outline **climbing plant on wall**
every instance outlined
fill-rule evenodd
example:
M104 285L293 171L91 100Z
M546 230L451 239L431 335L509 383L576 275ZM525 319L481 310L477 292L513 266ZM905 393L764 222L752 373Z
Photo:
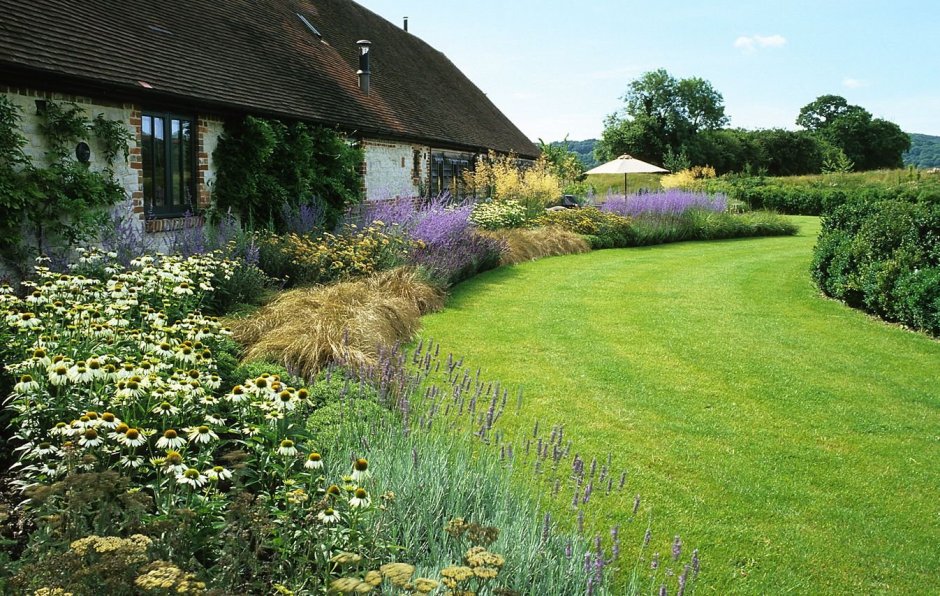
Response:
M0 257L6 265L18 273L23 273L29 258L39 253L62 253L79 242L94 236L106 216L106 208L125 198L124 189L114 180L113 164L117 154L127 156L130 133L121 122L111 123L102 116L95 120L109 123L93 125L79 106L69 102L42 101L37 108L39 119L38 129L46 148L46 165L34 164L23 151L26 141L19 129L22 115L19 107L7 98L0 96ZM108 168L103 171L95 171L71 156L76 142L95 137L103 145Z
M243 221L257 227L271 224L276 228L283 228L284 207L294 208L316 201L324 208L328 226L334 223L347 205L360 201L360 182L358 167L362 160L362 151L348 142L347 138L333 129L296 122L290 123L247 116L242 119L229 121L213 155L217 170L214 199L221 212L230 209L240 215Z

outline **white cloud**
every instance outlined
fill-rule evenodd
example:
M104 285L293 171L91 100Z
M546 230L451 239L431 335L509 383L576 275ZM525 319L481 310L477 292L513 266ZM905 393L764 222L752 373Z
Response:
M787 44L786 38L778 34L767 36L756 35L750 36L741 36L736 39L733 46L746 52L753 52L759 48L777 48L782 47Z
M869 86L869 82L865 80L857 79L848 77L843 79L842 84L845 87L849 89L857 89Z

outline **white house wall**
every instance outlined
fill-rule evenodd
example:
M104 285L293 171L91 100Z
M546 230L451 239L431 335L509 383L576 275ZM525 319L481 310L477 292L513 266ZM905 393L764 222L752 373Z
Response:
M423 196L427 179L430 150L427 146L376 140L363 140L362 145L364 152L364 162L362 172L366 200L380 200L401 197Z

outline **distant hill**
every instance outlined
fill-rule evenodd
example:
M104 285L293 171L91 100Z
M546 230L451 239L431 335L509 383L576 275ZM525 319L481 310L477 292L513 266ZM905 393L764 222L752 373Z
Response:
M593 152L598 139L590 139L582 141L567 141L568 149L578 155L580 160L584 165L586 169L590 169L600 164L595 160ZM549 143L552 146L564 146L565 141L557 141Z
M934 136L911 133L911 149L902 156L905 165L912 165L923 168L931 168L940 167L940 136Z

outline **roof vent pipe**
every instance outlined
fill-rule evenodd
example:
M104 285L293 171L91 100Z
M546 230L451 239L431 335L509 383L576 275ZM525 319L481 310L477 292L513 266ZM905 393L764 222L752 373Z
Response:
M405 15L404 20L403 28L405 32L408 32L408 16L406 16Z
M371 41L367 40L359 40L357 44L359 48L359 69L357 73L359 80L359 86L363 93L368 95L370 90L370 58L369 56Z

